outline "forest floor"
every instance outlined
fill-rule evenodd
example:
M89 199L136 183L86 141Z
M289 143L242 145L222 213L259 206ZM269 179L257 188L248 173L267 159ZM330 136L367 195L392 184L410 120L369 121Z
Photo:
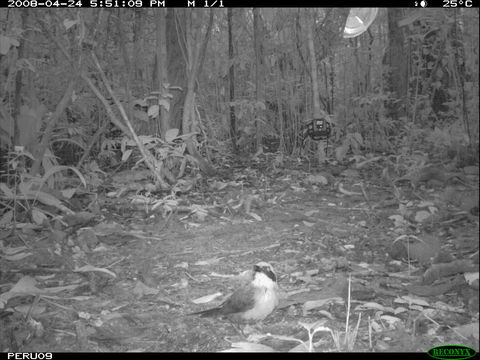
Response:
M31 256L6 260L1 258L0 304L5 306L0 321L1 351L72 351L187 352L233 350L308 351L308 329L317 329L312 344L312 351L427 351L434 346L456 344L478 348L478 195L462 182L441 183L424 179L414 187L408 182L399 185L397 194L381 179L382 167L373 165L363 168L331 166L312 169L294 162L284 166L268 157L257 161L234 161L214 178L198 181L187 191L168 197L162 196L148 204L155 196L136 191L124 191L136 172L121 172L111 183L110 193L97 196L98 209L93 217L83 212L64 220L69 227L22 229L24 243L3 241L11 247L20 247ZM187 314L216 306L234 289L242 273L261 260L271 263L276 271L282 299L279 307L261 323L242 328L243 334L228 321L220 318L205 318ZM477 210L452 206L447 194L477 199ZM344 342L349 298L350 306L348 345ZM5 284L15 285L16 294L7 291ZM467 275L476 272L476 287Z

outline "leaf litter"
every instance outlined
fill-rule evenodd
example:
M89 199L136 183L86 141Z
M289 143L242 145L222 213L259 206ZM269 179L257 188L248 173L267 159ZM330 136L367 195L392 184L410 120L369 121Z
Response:
M298 170L276 170L269 180L269 189L258 185L255 180L269 176L251 168L246 186L245 175L234 174L230 179L217 179L201 189L189 187L187 197L143 201L137 208L138 195L130 195L132 207L128 209L128 191L119 199L105 197L105 208L116 220L81 212L67 215L65 222L73 229L67 236L49 237L48 232L31 246L8 245L3 239L0 245L0 260L10 275L10 284L1 284L0 307L11 314L12 321L23 324L33 334L22 346L22 351L58 350L119 351L332 351L344 350L367 351L393 351L405 344L404 351L425 350L425 343L435 346L438 335L451 342L472 339L466 345L478 345L478 322L470 321L478 312L478 258L466 251L456 252L447 233L457 226L475 244L476 226L467 218L451 213L452 222L433 218L442 206L437 197L427 201L398 204L398 211L384 211L380 206L385 195L379 187L362 185L362 191L355 190L356 177L348 185L348 177L335 187L327 167L319 176ZM268 261L274 266L279 280L281 304L264 322L253 327L248 338L243 337L225 320L185 316L200 309L197 305L215 301L247 279L252 265L259 261ZM456 254L443 262L434 260L442 249ZM425 222L442 220L435 232L426 233ZM24 239L35 239L31 227L22 226ZM402 343L406 335L418 339L411 344ZM71 314L75 314L78 327L71 327ZM408 234L408 227L418 230Z

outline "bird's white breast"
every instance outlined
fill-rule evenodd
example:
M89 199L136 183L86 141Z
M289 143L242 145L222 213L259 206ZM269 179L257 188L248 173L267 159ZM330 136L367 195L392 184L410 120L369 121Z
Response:
M278 305L277 284L264 274L256 274L255 278L252 283L255 288L254 297L255 295L255 306L251 309L243 313L241 317L245 320L252 320L257 321L262 320L272 313L276 306Z

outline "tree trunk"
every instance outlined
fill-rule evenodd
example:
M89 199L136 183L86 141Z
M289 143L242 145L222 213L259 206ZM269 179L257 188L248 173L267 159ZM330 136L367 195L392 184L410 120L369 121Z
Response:
M236 123L235 108L233 102L235 99L235 90L234 81L235 77L234 64L234 51L232 31L232 17L233 9L229 7L227 10L228 37L228 57L230 65L229 72L229 90L230 112L230 133L232 144L233 152L236 153L238 152L237 145L237 136Z
M136 83L140 83L142 88L141 91L144 92L145 90L144 86L145 82L144 73L144 63L143 44L144 42L143 25L145 21L145 16L144 18L145 11L142 9L135 9L135 13L133 31L133 48L134 50L132 58L133 58L133 79L136 80Z
M255 88L256 90L255 95L256 99L255 114L256 140L256 150L258 151L262 149L263 128L262 124L265 118L265 106L260 106L261 102L265 105L264 97L265 93L265 78L263 46L264 36L262 17L261 16L258 8L254 8L253 10L254 20L253 18L254 26L254 37L255 59L256 69Z
M281 97L282 93L282 89L281 74L279 66L274 69L276 77L275 82L275 93L277 109L278 122L279 140L279 146L278 151L284 153L286 149L285 144L285 132L284 125L285 123L284 114Z
M180 42L184 41L185 33L185 19L182 12L178 9L171 8L167 8L166 23L166 32L167 66L168 82L171 86L180 88L183 90L172 90L173 97L170 104L170 110L168 116L168 127L181 129L182 125L182 109L184 102L186 83L186 65L184 56L182 53Z
M186 70L187 78L187 86L183 109L182 124L182 129L184 134L194 132L200 129L199 119L196 119L195 108L195 85L200 71L201 59L205 51L209 38L213 20L212 14L210 11L210 22L205 33L205 37L201 39L202 32L197 30L203 26L203 12L188 12L184 14L186 19L185 36ZM188 151L196 160L201 170L209 176L215 175L215 171L211 165L198 153L191 137L185 139Z
M388 8L388 22L389 44L387 56L387 63L390 68L388 79L388 89L393 92L398 102L387 104L388 109L391 116L405 116L405 106L407 94L408 79L407 72L407 61L406 56L407 52L405 48L404 35L401 28L398 25L398 21L402 19L403 13L402 15L403 10L399 8Z
M156 24L156 44L155 65L152 88L163 94L164 91L169 91L163 87L168 81L166 67L167 56L166 39L166 9L159 9L159 15ZM165 141L165 134L169 128L168 119L168 113L164 107L160 105L159 114L157 121L159 125L161 138Z
M342 39L344 28L349 14L350 8L328 8L326 12L325 16L321 24L315 28L315 40L319 40L320 47L319 62L332 53L333 49L339 44Z
M20 116L21 98L22 98L21 93L23 86L23 71L20 67L16 73L15 82L15 91L14 112L16 120ZM27 39L22 37L18 48L17 57L17 61L24 58L25 49L28 43ZM30 12L26 9L21 9L21 27L25 29L28 25L28 18ZM19 141L20 137L19 129L17 121L14 122L13 141L13 145L20 145Z
M122 13L125 15L125 13L118 9L117 20L117 26L119 37L119 44L124 64L126 71L122 73L124 87L128 105L125 109L128 117L128 119L132 119L132 96L131 92L132 74L133 74L130 57L128 53L127 46L127 40L125 35L126 33L123 26Z
M306 14L307 18L307 40L309 52L310 60L310 70L312 87L313 103L313 118L321 118L321 110L319 98L319 91L317 71L317 62L315 53L315 49L313 37L313 29L315 25L315 12L312 14Z

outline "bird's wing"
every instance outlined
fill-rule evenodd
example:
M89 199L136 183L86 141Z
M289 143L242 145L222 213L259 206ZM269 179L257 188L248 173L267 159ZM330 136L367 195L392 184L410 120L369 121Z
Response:
M246 285L236 290L225 302L222 306L223 313L236 313L243 312L247 311L251 309L255 306L256 298L255 287L250 285Z

